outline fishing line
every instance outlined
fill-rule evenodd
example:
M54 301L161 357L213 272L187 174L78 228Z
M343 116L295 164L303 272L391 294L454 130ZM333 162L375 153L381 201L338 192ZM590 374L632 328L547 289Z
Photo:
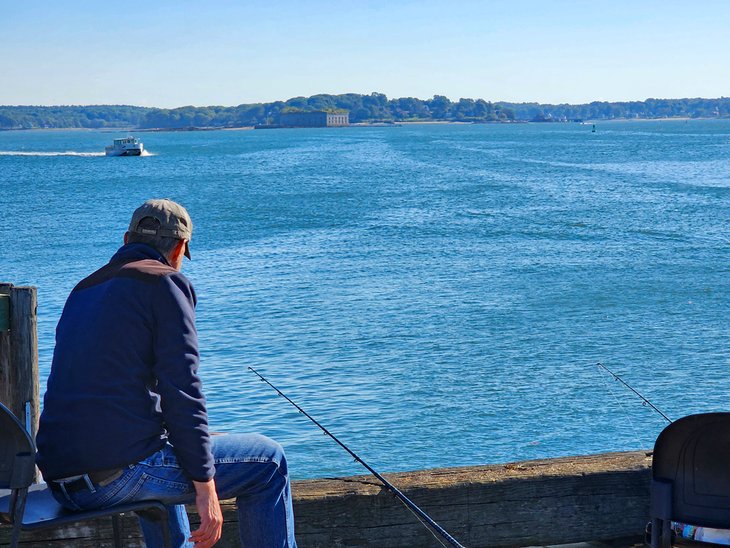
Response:
M443 546L447 546L435 535L438 534L450 544L457 548L466 548L455 539L398 489L365 462L355 453L297 404L282 392L252 367L247 368L258 376L261 381L267 384L305 416L352 456L356 462L360 463L403 503L434 536Z
M604 365L598 361L597 366L603 369L609 373L614 379L614 380L618 381L630 390L642 400L642 405L651 407L655 411L663 417L667 422L672 423L673 421L665 414L660 410L649 400L640 393L626 382L620 377Z
M619 397L609 381L607 375L601 374L601 379L608 392L622 411L634 434L636 443L641 444L641 439L638 428L632 419L632 415L629 411L628 406Z
M403 504L412 514L426 529L434 538L440 545L446 548L446 544L441 540L433 529L411 508L407 505Z

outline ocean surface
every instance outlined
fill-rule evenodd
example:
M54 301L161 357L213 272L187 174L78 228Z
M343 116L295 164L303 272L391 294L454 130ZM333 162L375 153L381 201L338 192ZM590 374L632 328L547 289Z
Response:
M55 326L67 294L79 280L105 263L121 244L132 211L148 197L169 197L186 205L195 221L191 260L183 268L197 289L202 372L213 430L265 432L285 445L295 479L366 473L344 451L246 369L252 365L380 472L480 464L651 447L666 421L595 365L603 362L670 417L730 408L730 121L600 122L592 134L590 124L416 125L402 127L138 134L151 155L140 158L105 158L101 152L119 133L96 131L0 132L0 281L38 286L40 364L43 387L50 368Z

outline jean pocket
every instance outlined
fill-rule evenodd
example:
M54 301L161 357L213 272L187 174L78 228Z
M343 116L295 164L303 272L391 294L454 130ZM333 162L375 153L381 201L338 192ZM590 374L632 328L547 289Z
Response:
M141 489L147 478L147 474L143 473L134 481L133 480L124 485L123 488L118 490L114 497L113 502L105 504L105 506L114 505L130 502Z
M194 487L192 483L177 476L173 477L164 469L150 470L145 474L146 479L145 486L145 494L154 497L166 497L182 495L194 492Z

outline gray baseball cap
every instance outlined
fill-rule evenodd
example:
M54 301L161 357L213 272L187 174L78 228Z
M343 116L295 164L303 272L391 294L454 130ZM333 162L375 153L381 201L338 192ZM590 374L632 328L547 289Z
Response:
M191 258L187 242L192 238L192 221L186 209L181 205L169 199L149 199L134 211L129 227L129 232L147 235L153 235L186 240L185 251L185 257ZM159 227L153 228L148 225L140 226L140 221L150 216L159 221Z

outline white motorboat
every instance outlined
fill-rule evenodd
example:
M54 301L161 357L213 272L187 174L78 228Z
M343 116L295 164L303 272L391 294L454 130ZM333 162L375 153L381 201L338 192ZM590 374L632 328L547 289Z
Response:
M140 140L131 136L124 138L114 139L112 145L105 147L106 156L140 156L144 151L144 145Z

